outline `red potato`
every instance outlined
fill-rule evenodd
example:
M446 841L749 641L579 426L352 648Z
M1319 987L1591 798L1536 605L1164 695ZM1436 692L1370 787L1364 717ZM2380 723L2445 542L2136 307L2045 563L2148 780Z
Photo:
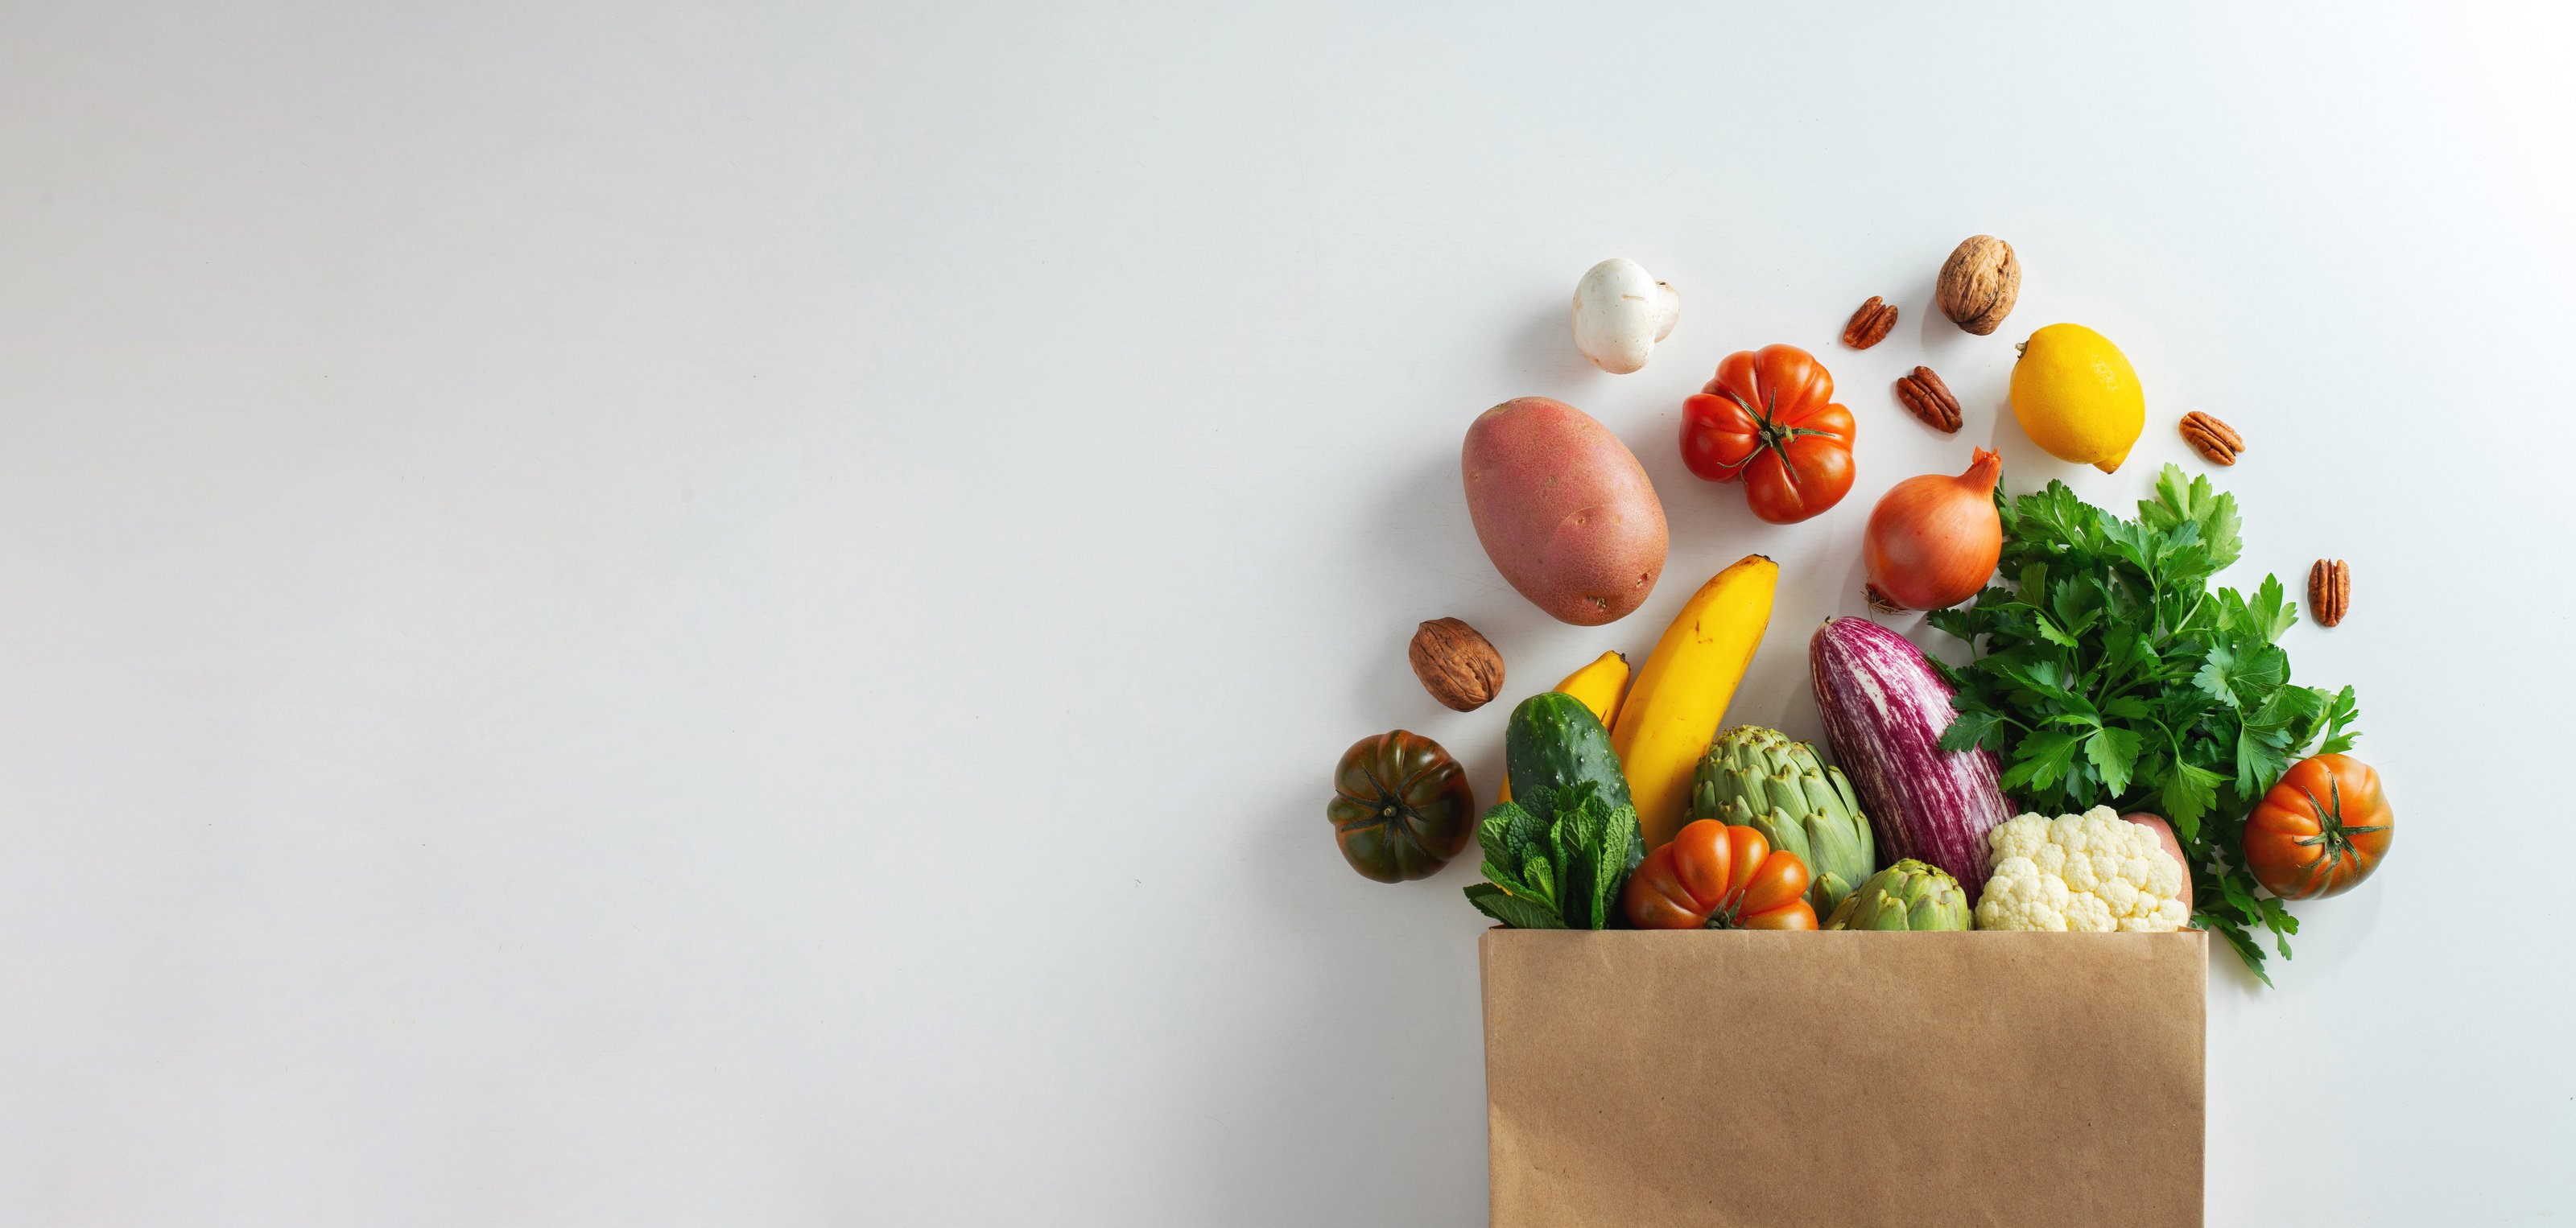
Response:
M2180 899L2187 909L2193 905L2190 864L2185 858L2178 840L2166 820L2157 815L2142 812L2123 815L2126 820L2148 827L2156 836L2162 848L2184 868Z
M1497 569L1521 594L1555 618L1578 626L1609 623L1635 610L1652 591L1665 562L1669 534L1658 497L1635 455L1604 426L1574 407L1552 399L1527 396L1493 407L1479 416L1468 431L1462 451L1462 473L1467 503L1478 537Z

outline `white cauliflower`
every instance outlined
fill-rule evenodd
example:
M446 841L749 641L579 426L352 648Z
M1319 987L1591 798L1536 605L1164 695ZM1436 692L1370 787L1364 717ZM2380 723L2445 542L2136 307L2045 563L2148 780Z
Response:
M2109 807L2097 807L2083 814L2047 818L2027 813L1994 827L1988 834L1990 875L1975 911L1976 928L1988 930L2111 931L2173 932L2185 925L2190 911L2182 902L2183 868L2148 827L2124 820Z

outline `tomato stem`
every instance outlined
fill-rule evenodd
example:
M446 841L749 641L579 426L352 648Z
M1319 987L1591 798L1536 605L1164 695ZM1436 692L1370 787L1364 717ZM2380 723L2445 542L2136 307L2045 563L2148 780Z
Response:
M1721 393L1754 418L1756 427L1756 451L1768 449L1778 456L1785 470L1794 475L1795 469L1785 449L1785 443L1797 437L1829 435L1828 431L1780 425L1776 419L1776 390L1765 388L1763 406L1757 411L1730 389L1720 389Z
M2329 773L2328 778L2331 804L2321 803L2305 785L2298 786L2300 792L2308 801L2321 829L2316 836L2298 838L2294 843L2303 847L2323 847L2323 855L2309 867L2307 877L2314 882L2322 873L2330 883L2346 858L2358 859L2359 854L2352 846L2352 837L2384 830L2386 825L2345 825L2341 809L2339 780Z

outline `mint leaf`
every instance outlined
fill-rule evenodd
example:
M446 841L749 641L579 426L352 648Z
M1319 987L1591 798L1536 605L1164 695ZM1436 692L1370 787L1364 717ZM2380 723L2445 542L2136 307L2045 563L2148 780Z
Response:
M1594 874L1593 901L1590 915L1591 929L1607 928L1629 872L1628 850L1633 843L1642 843L1642 833L1634 806L1623 806L1609 814L1602 825L1600 839L1593 852Z
M1478 841L1490 866L1515 867L1523 863L1531 846L1543 838L1545 825L1517 800L1499 803L1488 810L1478 824ZM1495 877L1489 868L1487 877Z
M1536 785L1520 793L1511 804L1516 804L1524 808L1540 825L1542 829L1553 823L1557 808L1557 791L1554 786Z
M1490 883L1480 883L1466 887L1464 891L1471 904L1487 916L1507 927L1533 929L1565 929L1565 924L1554 912L1530 901L1518 898Z
M1612 923L1620 893L1646 851L1634 806L1607 807L1591 783L1556 790L1536 789L1531 793L1553 809L1553 820L1544 824L1518 799L1491 807L1478 824L1478 837L1487 854L1482 870L1488 881L1465 889L1470 902L1486 915L1503 924L1520 928L1606 928Z
M1579 846L1572 829L1575 821L1574 813L1561 811L1549 827L1546 845L1547 855L1563 873L1558 875L1558 882L1568 884L1581 884L1584 880L1577 861ZM1574 914L1580 898L1560 894L1556 899L1569 924L1580 920Z
M1486 855L1481 870L1488 881L1465 889L1472 904L1500 923L1521 928L1564 928L1560 890L1564 862L1557 840L1563 824L1541 818L1554 812L1560 791L1541 785L1488 809L1477 825L1478 842ZM1563 790L1563 796L1579 805L1591 800L1590 785Z
M1582 929L1591 928L1589 917L1592 875L1587 853L1586 828L1598 824L1598 806L1587 796L1584 804L1569 810L1561 810L1551 833L1551 844L1560 873L1557 880L1563 889L1557 900L1568 928Z
M1519 882L1529 888L1525 891L1515 890L1514 893L1540 901L1561 912L1562 901L1553 866L1545 857L1534 852L1526 856ZM1496 882L1508 890L1513 889L1514 884L1498 878Z

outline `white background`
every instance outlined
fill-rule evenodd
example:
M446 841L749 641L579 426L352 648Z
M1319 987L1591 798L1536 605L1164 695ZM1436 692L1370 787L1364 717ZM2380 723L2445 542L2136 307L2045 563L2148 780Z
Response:
M1332 9L463 4L166 6L24 1L0 10L0 1220L10 1224L1475 1224L1485 1216L1485 1146L1470 858L1425 883L1376 885L1341 864L1322 813L1334 758L1357 737L1399 726L1436 736L1492 788L1506 704L1464 716L1434 706L1403 663L1416 621L1457 614L1493 636L1518 696L1610 647L1640 655L1699 579L1753 550L1786 569L1773 628L1730 715L1816 735L1803 644L1822 616L1859 609L1856 534L1879 490L1994 441L2016 490L2059 476L2114 507L2140 496L2193 408L2243 429L2244 584L2339 555L2356 573L2350 621L2288 636L2300 680L2360 687L2366 739L2405 820L2388 868L2355 895L2302 908L2297 956L2263 992L2220 954L2211 972L2207 1205L2215 1224L2525 1222L2569 1215L2576 1119L2565 851L2570 508L2576 29L2539 9L2206 6L2135 17L1945 6ZM1653 600L1604 629L1555 625L1502 585L1469 530L1455 456L1475 412L1520 393L1570 399L1628 439L1662 492L1674 544ZM1774 529L1678 464L1677 406L1725 352L1778 340L1815 348L1860 420L1858 487L1824 518ZM2014 340L2057 319L2101 328L2140 369L2151 421L2131 464L2108 477L2039 456L1998 411ZM1627 255L1682 289L1681 326L1642 374L1600 375L1573 352L1563 312L1582 270ZM1974 232L2009 238L2028 269L2019 308L1994 337L1966 337L1927 309L1938 262ZM1888 383L1917 361L1935 365L1968 406L1956 439L1904 417ZM1870 293L1906 313L1888 343L1857 355L1832 339Z

